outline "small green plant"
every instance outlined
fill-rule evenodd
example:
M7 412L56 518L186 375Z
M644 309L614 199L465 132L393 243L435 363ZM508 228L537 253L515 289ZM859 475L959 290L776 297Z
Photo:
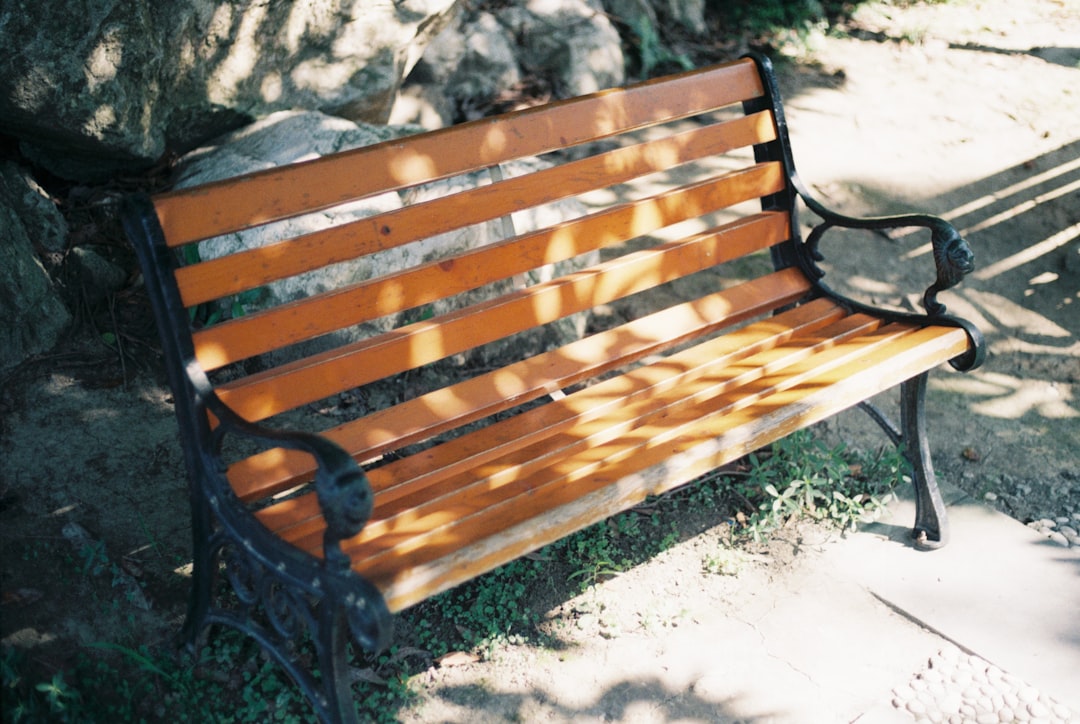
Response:
M505 565L470 582L434 597L417 608L415 625L418 644L436 658L454 650L477 650L483 655L489 654L496 645L520 639L523 633L531 631L542 614L529 608L527 593L530 585L539 575L541 562L523 558ZM443 622L452 622L452 630L445 626Z
M890 492L903 477L904 463L899 451L860 458L847 453L843 445L830 448L806 431L799 431L775 443L767 454L750 456L750 472L736 487L747 501L760 501L746 523L745 531L758 542L793 518L804 517L828 523L843 530L854 530L861 519L881 511Z
M77 704L80 697L78 692L70 688L64 681L62 671L54 674L51 681L37 684L35 688L43 694L48 705L50 713L57 715L65 715L73 705Z
M724 547L714 553L707 554L702 561L702 567L705 572L713 575L730 576L736 576L742 571L745 561L741 554L736 550L728 547Z
M603 523L587 528L568 538L563 549L567 562L573 570L568 579L579 583L582 590L602 580L618 574L627 568L629 561L621 559L612 539L611 528ZM616 521L624 516L613 519L614 527L618 528Z

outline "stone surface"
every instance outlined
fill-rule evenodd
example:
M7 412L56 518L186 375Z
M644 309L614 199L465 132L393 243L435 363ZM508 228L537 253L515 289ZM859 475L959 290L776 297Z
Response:
M577 199L567 199L540 207L526 209L493 221L445 233L420 242L414 252L425 262L432 261L499 241L503 239L584 215L587 209ZM473 361L483 366L497 366L511 359L519 359L525 354L535 354L564 345L584 335L587 314L575 314L513 338L485 346L472 354ZM599 252L594 251L571 259L544 266L525 275L507 278L451 298L438 301L430 305L426 313L436 316L513 291L515 287L529 286L580 270L599 261ZM546 163L538 159L528 158L502 164L497 172L481 171L429 184L404 194L405 203L412 204L438 198L474 187L517 176L545 167Z
M403 77L412 69L428 41L452 18L456 0L413 0L391 3L363 3L340 0L292 0L270 3L253 0L195 0L179 3L159 3L148 0L86 0L73 20L70 4L59 0L8 0L0 11L0 130L21 139L23 152L55 173L77 179L104 177L118 168L148 165L169 149L188 149L223 131L278 110L296 108L316 109L358 120L384 123Z
M121 289L128 278L128 272L122 267L106 258L95 249L85 246L74 246L65 259L65 278L68 284L78 289L82 297L87 303L92 304L105 299L108 295Z
M56 243L56 235L63 236L63 223L50 204L32 199L37 192L23 172L11 163L0 163L0 311L0 371L13 367L30 355L44 352L54 346L71 320L71 316L58 295L45 269L35 254L35 242ZM48 234L41 234L40 229L52 229Z
M393 122L419 122L429 128L480 117L524 94L522 84L533 83L532 93L549 93L557 97L568 97L624 84L626 79L624 58L618 31L597 0L521 0L486 9L466 10L429 44L391 114Z
M314 111L283 111L216 140L213 145L196 150L181 160L177 188L184 188L318 157L335 152L377 143L409 130L360 124ZM285 238L326 228L400 207L400 197L395 193L389 193L337 208L210 239L199 244L199 257L205 260L267 245ZM370 278L375 272L370 261L365 259L276 281L255 292L219 302L220 313L227 317L232 313L280 304L334 287ZM368 325L358 333L362 336L392 326L393 319L380 324ZM388 264L400 263L400 252L391 250L378 256ZM352 337L337 335L334 340L347 341ZM305 349L312 352L317 346L307 345Z
M625 66L618 33L604 12L599 0L529 0L518 7L511 7L500 13L500 19L510 27L524 48L525 63L544 69L553 76L558 97L569 97L620 85L625 81Z

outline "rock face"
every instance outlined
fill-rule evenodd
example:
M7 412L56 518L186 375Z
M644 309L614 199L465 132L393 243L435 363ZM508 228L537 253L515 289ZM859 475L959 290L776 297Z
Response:
M505 96L513 96L522 84L529 81L542 83L553 97L569 97L623 84L625 80L625 63L619 34L599 0L521 0L462 11L456 21L436 37L428 47L408 82L391 118L393 122L418 122L429 128L485 115Z
M413 0L373 3L344 0L191 0L165 3L152 0L84 0L76 10L68 0L5 0L0 16L0 130L22 140L23 153L58 175L84 180L101 178L118 169L151 164L168 149L188 149L222 132L278 110L294 108L316 109L360 121L385 122L402 79L419 59L428 41L452 18L456 0Z
M56 292L44 268L35 253L35 240L45 253L58 251L63 245L66 228L57 211L23 172L12 163L0 163L0 311L0 372L13 366L28 356L46 351L54 346L72 318Z
M514 106L519 98L565 97L625 83L622 44L614 23L629 24L614 8L621 2L649 10L651 3L675 0L525 0L467 3L456 0L274 0L78 0L2 0L0 12L0 134L17 139L23 160L61 178L92 184L191 149L230 132L217 146L191 154L183 163L182 185L221 178L374 142L410 129L379 126L417 123L432 129ZM91 302L125 284L128 271L110 264L89 246L68 245L68 229L53 203L26 171L6 163L0 176L0 368L51 347L71 318L45 270L63 259L64 283ZM505 235L507 226L494 221L461 235L445 235L408 249L390 250L380 263L399 268L417 253L422 258L481 245ZM286 234L346 220L383 211L404 202L392 194L289 225ZM259 291L288 298L379 272L345 265L334 278L300 277ZM250 233L203 244L207 257L266 240ZM553 326L556 344L581 327L577 319ZM490 182L480 174L447 182L460 185ZM448 188L411 191L413 202L426 193L446 193ZM530 227L528 217L514 218L520 232ZM545 213L580 213L565 206ZM503 170L510 176L519 170L513 163ZM252 293L242 303L256 303Z
M282 111L216 140L213 145L196 150L181 160L176 188L184 188L375 143L414 129L359 124L315 111ZM280 240L330 227L400 207L401 201L397 193L387 193L349 205L207 240L198 245L199 258L206 260L269 244ZM273 282L259 289L243 293L238 298L218 301L218 315L228 316L280 304L374 276L371 262L365 259L341 264ZM369 324L351 336L338 334L326 342L337 344L381 330L388 325ZM388 250L386 264L400 263L398 250ZM313 353L323 344L306 344L301 353Z

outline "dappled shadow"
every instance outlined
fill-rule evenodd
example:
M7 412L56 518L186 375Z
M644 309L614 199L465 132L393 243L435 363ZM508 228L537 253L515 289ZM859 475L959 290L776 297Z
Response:
M1045 47L1034 47L1024 50L1000 47L977 43L963 43L949 42L948 49L961 50L1011 56L1030 56L1071 69L1077 68L1080 63L1080 48L1051 46ZM912 43L912 37L892 35L886 32L854 27L845 31L853 38L885 43L908 44Z
M977 44L966 43L962 44L949 43L950 49L967 50L1007 55L1027 55L1068 68L1073 69L1080 67L1080 47L1036 47L1025 50L1019 50L1002 48Z
M1080 406L1067 389L1080 377L1080 208L1075 203L1080 186L1080 141L1076 141L1006 169L994 175L926 200L967 239L976 253L977 269L946 297L951 312L976 322L987 338L991 357L984 369L948 383L951 388L969 395L971 410L979 415L1018 419L1032 416L1075 426L1080 415ZM900 308L916 308L911 293L918 288L915 280L928 278L932 268L929 244L915 232L882 239L863 237L822 246L834 274L828 279L856 298L887 299ZM859 260L846 260L839 244L861 244L877 257L896 259L875 286L860 285ZM885 194L887 189L874 189L871 194Z
M771 721L775 713L761 712L749 717L739 714L739 705L731 700L718 701L696 694L693 687L677 688L657 679L632 679L613 684L602 691L592 693L580 704L570 702L582 698L580 694L563 693L534 688L523 691L499 691L494 689L498 684L483 686L475 684L438 686L429 693L436 700L453 705L452 711L459 716L473 716L484 719L495 718L506 721L527 721L553 717L573 722L585 718L607 721L630 721L644 719L666 721L691 719L722 723Z
M986 180L991 190L974 194L965 188L934 200L947 207L944 213L961 227L980 255L980 270L947 301L955 313L974 316L989 333L994 356L987 370L971 377L982 386L966 390L970 410L977 415L1000 415L1008 419L1029 419L1031 414L1040 419L1066 421L1075 417L1076 405L1068 399L1042 402L1019 389L1015 400L1009 403L1008 385L1020 378L999 361L1026 355L1031 358L1046 360L1048 382L1058 381L1058 367L1075 359L1076 317L1074 311L1079 301L1057 307L1045 300L1065 300L1077 289L1075 268L1063 254L1074 253L1077 219L1064 200L1075 196L1076 166L1054 160L1058 155L1075 157L1077 150L1075 142L1046 157L1037 158ZM651 711L660 711L670 717L713 714L722 717L735 710L724 701L714 702L693 692L679 692L674 695L657 680L621 681L582 705L554 704L557 711L566 716L628 715L639 705L648 705ZM433 329L426 319L393 330L388 339L405 340L385 362L389 365L416 364L460 351L444 338L443 330ZM556 291L550 292L551 308L543 303L546 288L541 284L522 291L517 298L528 300L504 315L515 324L522 324L518 313L535 314L538 321L573 308L577 301ZM613 294L626 294L637 290L636 284L651 285L669 272L669 265L660 262L629 271L622 277L611 272L606 278L614 285ZM405 421L411 424L423 414L441 415L456 405L473 405L475 401L460 393L460 389L424 399L423 393L411 397L422 402L410 408L418 415ZM552 694L535 692L531 694L494 693L493 706L504 707L515 716L527 717L531 695L550 703ZM898 238L878 241L895 253L897 243L906 244L902 251L921 266L918 279L928 276L932 267L922 239L911 241ZM1045 216L1049 221L1035 242L1021 248L980 243L989 235L1031 239L1030 221ZM301 403L273 401L280 408L317 403L314 384L317 375L311 375L312 386L309 390L306 383L287 386L288 392L299 394ZM430 165L441 156L436 147L430 156L411 159L409 167L389 168L406 176L418 167L418 174L433 173ZM646 427L627 434L643 450L647 450L658 428ZM452 703L477 693L465 688L446 686L436 692ZM561 396L567 380L556 375L551 389L536 385L529 394ZM364 222L371 238L388 237L398 229L397 224L383 226L376 222ZM326 189L330 180L318 171L323 167L316 168L304 188ZM906 294L900 290L902 279L897 277L895 290L887 278L884 283L891 286L881 294L896 296L899 306L908 303ZM471 329L468 317L459 317L464 332L479 338L492 333L490 328ZM750 274L744 269L729 269L715 274L714 278L755 276L760 269L754 268ZM648 217L656 211L647 203L628 214L636 222ZM509 389L508 398L518 394L517 379L500 379L499 390ZM599 339L610 349L619 348L621 336L617 333ZM322 314L319 321L331 326L344 323L334 312ZM308 533L305 545L318 548L318 522ZM372 456L384 451L365 442L354 448ZM652 180L659 186L670 184L676 175L665 173ZM372 374L373 369L362 366L360 371L350 370L342 374L366 376ZM374 368L383 363L377 355L371 354L362 358ZM538 245L542 248L562 242L561 236L554 235ZM419 284L418 289L424 294L442 293L429 285ZM618 385L611 385L612 399L620 399L624 392ZM658 363L653 370L677 369L677 363ZM402 519L399 530L407 532L416 519ZM115 500L129 501L133 493L110 496L109 505ZM619 191L612 197L617 201L630 201L631 195ZM526 430L506 444L521 443L531 431ZM185 505L178 489L175 493L177 509ZM172 443L172 433L158 434L158 439ZM543 357L544 362L558 362L560 354ZM448 266L465 266L462 258L455 258ZM349 385L339 377L330 382L340 387ZM414 302L390 302L401 308L410 307ZM357 312L351 309L346 314L369 314L368 308ZM233 342L228 332L220 335L224 342ZM857 296L868 290L856 287L851 292ZM373 431L379 434L397 432L389 428ZM130 460L141 461L142 455L130 453ZM414 330L423 331L423 336L407 337ZM366 183L379 174L374 172L359 183ZM456 211L451 204L440 202L446 205L449 215ZM475 211L467 205L458 210L462 213ZM371 305L383 302L378 295L374 295ZM566 358L581 362L575 354L566 354ZM822 390L827 389L823 380L816 380ZM585 426L579 434L584 438L589 429ZM190 214L197 222L201 211ZM478 194L470 198L483 201L484 196ZM439 262L435 262L427 268L437 270ZM773 411L768 403L759 409ZM1037 309L1030 308L1034 300L1039 302ZM729 410L720 407L718 417ZM315 202L312 207L321 209L321 202ZM319 236L320 243L332 235ZM585 222L578 222L581 228L588 228ZM490 142L506 140L489 137ZM566 129L550 129L558 134ZM308 334L311 330L302 330L297 334ZM708 245L700 243L699 248L708 249ZM239 265L254 268L256 264ZM439 208L434 204L427 209Z

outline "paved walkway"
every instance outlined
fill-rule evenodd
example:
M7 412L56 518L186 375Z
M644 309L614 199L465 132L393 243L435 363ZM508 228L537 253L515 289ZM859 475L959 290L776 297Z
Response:
M892 505L889 517L830 548L820 563L855 582L887 606L943 639L943 646L909 682L899 682L890 701L866 714L860 721L873 721L898 707L918 713L939 714L930 720L947 722L949 714L963 715L957 721L994 721L988 714L998 715L996 721L1080 721L1080 550L1063 548L1007 516L990 509L959 492L949 490L952 542L942 550L924 554L902 543L908 529L891 521L911 521L915 506L906 500Z
M564 616L581 629L564 650L522 649L479 666L441 672L429 685L423 705L404 714L410 722L540 721L557 722L744 722L786 724L1037 721L1080 723L1080 550L1053 544L1028 527L956 491L947 491L953 540L942 550L920 553L905 541L915 511L910 500L892 502L882 520L840 540L815 529L794 534L801 551L790 564L746 566L733 576L702 576L699 542L692 540L564 605L580 616ZM636 600L641 610L619 611L620 601Z

